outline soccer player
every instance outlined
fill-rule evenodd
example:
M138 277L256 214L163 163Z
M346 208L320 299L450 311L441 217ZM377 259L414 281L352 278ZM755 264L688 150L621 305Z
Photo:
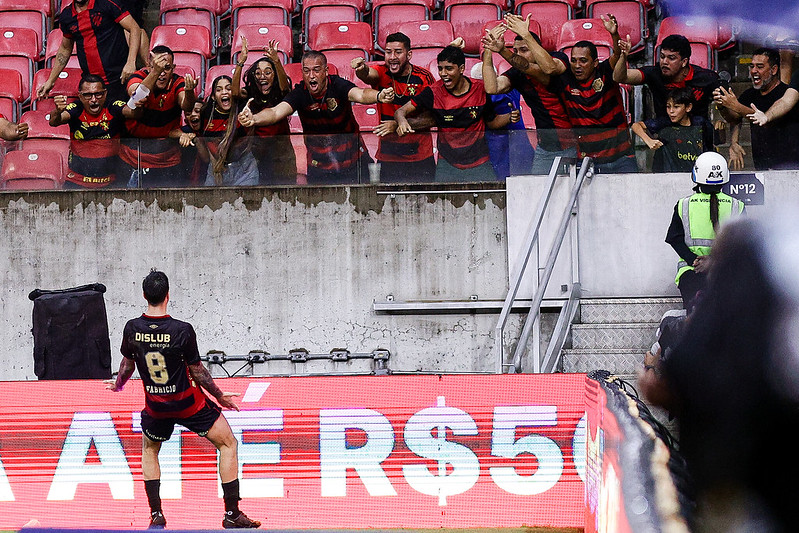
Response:
M380 137L376 158L381 163L380 180L386 182L432 181L435 174L435 160L433 154L432 136L430 132L421 132L400 137L395 134L396 128L395 111L428 86L432 85L435 80L429 70L411 63L412 54L410 38L401 31L387 35L385 50L385 64L371 67L360 57L353 59L351 65L359 79L379 90L390 88L394 90L395 97L392 103L378 103L381 122L373 132Z
M121 350L123 357L116 380L107 381L107 389L120 392L137 367L145 392L145 409L140 413L143 439L142 466L145 488L151 510L150 528L164 528L166 524L160 501L160 466L158 456L162 442L170 438L176 422L208 439L219 451L219 474L222 484L225 512L222 524L223 528L257 528L261 523L247 517L238 507L239 493L237 441L219 406L230 409L239 410L232 398L240 394L221 391L200 361L195 331L189 323L174 319L166 312L169 301L169 281L164 273L154 269L142 280L143 294L148 304L146 313L128 322L124 329ZM202 389L213 395L219 405L207 398Z
M140 27L129 13L111 0L75 0L63 9L58 18L58 22L63 34L61 44L57 52L49 78L37 93L39 98L46 97L66 65L75 46L81 70L85 74L99 75L105 83L112 101L125 98L126 94L123 84L136 70L136 59L139 48L142 31ZM129 34L129 40L125 37L126 30Z
M304 54L301 62L303 80L294 87L278 105L253 113L248 104L239 115L239 121L244 127L265 126L276 123L297 111L302 125L307 151L307 176L309 184L357 183L359 176L368 176L368 165L371 161L360 137L359 127L352 110L352 102L367 104L392 102L395 91L391 88L378 90L358 87L348 80L328 73L327 59L322 52L310 51Z

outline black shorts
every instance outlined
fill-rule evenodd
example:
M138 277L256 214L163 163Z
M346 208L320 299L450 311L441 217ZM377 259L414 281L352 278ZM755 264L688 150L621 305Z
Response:
M153 441L161 442L166 441L170 438L176 422L204 438L221 414L221 408L213 402L206 398L206 405L199 411L193 415L185 418L153 418L145 409L141 413L141 427L144 434Z

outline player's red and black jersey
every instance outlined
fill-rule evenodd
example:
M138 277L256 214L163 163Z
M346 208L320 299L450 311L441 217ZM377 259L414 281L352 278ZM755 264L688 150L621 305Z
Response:
M59 24L64 36L74 41L80 66L83 72L101 76L106 84L119 83L122 71L127 60L129 50L123 29L118 23L130 14L112 0L88 0L87 9L77 12L73 3L64 8L59 16Z
M141 116L137 119L127 119L126 126L129 135L138 139L147 139L140 142L136 140L124 141L120 149L120 158L131 166L140 166L148 168L168 168L180 164L181 153L178 144L173 140L167 138L171 131L180 127L182 110L179 104L178 95L185 89L184 78L174 73L166 89L162 90L155 88L146 99ZM142 82L148 74L148 69L140 69L132 75L127 84L128 87Z
M384 64L373 67L378 73L379 81L373 88L378 89L393 88L395 95L393 102L389 103L378 103L377 107L382 121L394 119L394 112L401 107L413 97L421 93L424 88L433 84L435 80L429 70L415 65L411 65L412 69L409 74L393 76ZM379 138L378 151L376 156L379 161L396 162L422 161L433 156L432 134L428 132L419 132L400 137L394 134Z
M118 100L107 104L98 115L90 115L80 103L74 102L67 105L66 110L70 117L68 122L72 138L71 142L67 180L88 187L103 187L113 182L116 163L116 156L119 150L119 139L123 130L125 119L123 115L124 102Z
M678 82L669 82L665 79L659 66L646 66L638 70L642 75L644 84L650 89L656 116L668 116L666 110L666 101L668 93L673 89L688 87L693 93L695 102L692 109L692 115L708 117L709 106L713 98L713 91L720 86L720 79L717 72L695 65L689 64L688 72L683 80Z
M189 323L174 319L169 316L153 317L143 315L127 322L124 329L121 350L122 356L135 361L145 391L145 409L153 418L181 418L188 417L196 413L205 405L206 397L199 386L192 379L187 366L200 362L195 331Z
M613 71L607 59L599 64L593 78L582 83L576 79L570 69L558 76L559 90L564 102L565 108L578 140L580 156L594 157L598 163L614 161L620 157L633 154L625 111L619 86L612 78Z
M493 106L488 102L482 81L465 78L469 84L469 89L463 95L455 96L445 88L443 83L440 79L410 100L416 108L431 111L438 129L437 144L439 155L456 168L467 169L476 167L489 161L489 152L485 137L485 121L494 119Z
M563 150L577 145L571 123L557 91L557 82L545 85L513 67L501 74L508 78L512 88L517 89L530 109L535 122L536 131L539 145L545 150L553 152ZM563 62L568 68L569 60L563 52L551 52L552 57Z
M355 87L353 83L336 75L329 75L326 93L320 98L314 98L306 88L304 82L297 83L284 99L298 114L303 128L304 140L307 150L307 162L309 166L328 171L337 171L350 168L359 160L361 152L361 141L358 124L354 116L351 103L348 96L351 89Z

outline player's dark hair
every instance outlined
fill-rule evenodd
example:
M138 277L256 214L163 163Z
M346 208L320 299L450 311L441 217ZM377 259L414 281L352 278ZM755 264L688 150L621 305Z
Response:
M682 59L690 58L691 54L691 48L690 43L685 36L677 34L673 34L664 38L661 44L661 50L667 50L679 53Z
M572 48L585 48L589 50L589 54L593 60L598 59L598 53L597 48L595 44L589 41L585 40L581 40L574 44Z
M142 283L142 287L145 298L149 304L154 306L163 303L169 291L169 282L166 274L153 268L144 279Z
M437 62L449 62L459 66L465 66L465 56L463 50L459 47L450 45L444 48L437 56Z
M691 89L687 87L683 87L681 88L677 88L669 91L666 97L667 103L670 99L674 104L683 105L692 105L696 103L693 93Z
M105 90L106 86L103 80L99 75L91 74L83 74L80 80L78 87L79 90L82 90L84 84L95 83L101 83Z
M408 51L411 50L411 42L409 37L405 34L401 32L390 33L386 38L386 43L391 42L398 42L403 44Z
M762 55L766 57L771 67L775 66L780 67L780 56L779 51L773 48L762 47L755 50L751 55Z
M322 60L324 65L327 65L327 60L326 56L322 52L315 50L311 50L303 53L301 60L301 65L307 60L311 60L319 58L323 59Z
M531 31L530 34L537 44L541 45L541 40L538 34L534 32ZM524 41L524 38L518 35L516 35L514 39L516 41Z
M169 55L174 58L174 53L172 49L165 45L157 45L150 50L150 53L154 55L164 54L165 53Z

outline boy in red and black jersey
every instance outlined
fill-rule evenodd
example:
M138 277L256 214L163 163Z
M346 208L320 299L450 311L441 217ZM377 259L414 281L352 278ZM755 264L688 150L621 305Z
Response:
M65 123L69 124L72 139L69 158L69 171L66 177L65 188L97 188L109 186L115 181L118 165L119 139L123 130L125 119L133 118L138 113L119 100L107 104L107 90L99 76L84 75L79 83L79 102L68 103L65 95L59 95L54 98L56 109L50 115L49 124L54 127Z
M432 135L428 132L419 132L400 137L395 134L396 124L393 113L425 88L433 84L435 80L428 70L411 63L412 53L410 40L404 33L396 32L387 36L385 48L385 64L369 67L361 57L353 59L351 65L358 77L378 90L393 88L395 97L392 103L378 103L381 121L374 131L380 138L376 158L381 164L380 181L387 182L433 181L435 173L435 161L432 148Z
M112 0L75 0L59 14L59 26L63 33L62 41L53 63L53 67L48 79L38 92L40 98L47 95L65 66L75 45L82 73L100 76L109 92L110 101L125 98L124 82L134 72L142 31L140 27L129 13ZM125 36L125 31L129 32L129 39Z
M176 187L189 185L189 178L180 170L181 152L175 140L180 134L180 120L183 111L191 111L195 103L194 80L190 75L185 78L174 73L174 54L167 46L155 46L149 56L149 66L134 73L128 81L127 92L133 100L141 94L148 93L144 99L141 114L137 119L126 121L128 134L136 139L124 140L120 149L120 159L129 166L128 177L140 187Z
M246 127L270 125L280 121L297 111L302 125L307 149L308 184L358 183L359 178L368 176L367 164L372 162L360 137L359 127L352 111L352 102L368 104L393 101L393 89L376 90L357 87L352 83L336 75L329 75L326 57L321 52L311 51L303 55L302 63L303 81L297 84L279 105L254 113L247 107L240 113L239 120Z
M146 492L151 510L150 528L164 528L167 524L161 507L159 454L162 442L169 440L177 423L209 440L219 451L219 476L222 483L225 512L222 524L224 528L251 528L260 526L260 522L249 519L238 507L239 497L237 442L227 421L221 413L221 407L238 410L233 398L239 394L221 391L200 360L195 332L191 324L171 318L167 312L169 297L169 283L166 274L153 269L143 281L143 294L148 303L147 312L140 317L128 321L124 329L121 350L123 357L116 380L107 381L107 389L120 392L137 368L145 391L145 407L141 414L142 440L142 471ZM205 396L203 389L217 399L218 405Z
M437 57L439 74L441 79L415 96L395 113L398 136L414 132L406 117L419 109L431 112L438 131L437 145L439 153L435 181L491 181L496 180L484 134L487 125L493 128L504 127L509 121L508 114L497 116L486 94L481 80L473 80L464 76L465 56L460 48L450 45L442 50Z

